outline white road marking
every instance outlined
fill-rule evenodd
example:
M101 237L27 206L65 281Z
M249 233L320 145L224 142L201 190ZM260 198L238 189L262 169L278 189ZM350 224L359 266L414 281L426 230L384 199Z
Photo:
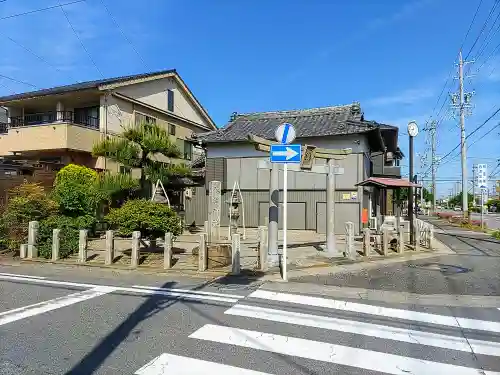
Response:
M97 297L104 295L113 291L115 289L108 287L97 287L92 289L49 300L0 313L0 326L19 320L45 313L54 310Z
M170 288L166 288L146 286L137 285L133 285L134 289L135 288L145 289L158 291L175 292L180 292L184 293L204 295L211 296L225 297L239 299L245 298L245 296L243 295L228 294L212 292L205 291L191 290L180 289Z
M86 289L90 289L103 286L106 287L114 288L114 291L120 292L125 292L152 295L159 295L184 300L204 300L230 303L234 303L238 302L239 298L194 294L193 291L186 290L182 292L172 292L160 290L155 290L130 287L108 286L100 285L96 284L78 283L73 282L43 279L39 279L22 276L6 276L0 275L0 280L21 281L39 284L63 286L69 286Z
M432 374L475 375L479 373L477 369L413 358L356 348L297 338L216 325L207 324L189 336L191 338L238 346L309 359L348 366L397 375L420 374ZM498 372L483 371L488 375L500 375Z
M134 373L137 375L205 375L209 374L226 375L272 375L270 374L236 367L207 361L164 353L147 364Z
M275 292L259 289L250 294L249 297L310 306L353 312L392 318L428 323L453 327L486 331L500 333L500 322L488 321L459 317L450 316L421 312L363 304L353 302L330 299L294 294Z
M304 326L350 333L416 344L438 347L471 353L495 356L500 356L500 342L491 342L479 340L467 339L461 336L453 336L381 325L357 321L353 321L309 314L299 313L281 310L238 304L225 311L226 314L266 320L276 322Z
M37 276L23 275L19 274L5 273L0 273L0 276L6 276L23 277L37 279L46 279L46 277Z

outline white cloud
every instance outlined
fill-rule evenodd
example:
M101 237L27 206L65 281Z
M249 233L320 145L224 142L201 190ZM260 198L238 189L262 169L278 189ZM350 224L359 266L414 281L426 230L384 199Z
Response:
M430 88L418 88L416 89L408 89L401 92L393 95L383 96L376 98L370 99L362 103L366 106L382 106L398 104L414 104L421 101L432 97L435 95L435 91Z

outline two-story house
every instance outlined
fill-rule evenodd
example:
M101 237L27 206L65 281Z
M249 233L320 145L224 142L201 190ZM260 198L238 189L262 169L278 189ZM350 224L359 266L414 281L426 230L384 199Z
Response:
M223 202L227 202L236 180L242 192L246 227L264 226L269 206L269 170L258 169L258 160L269 159L269 155L256 150L247 140L247 134L253 134L273 141L276 128L284 122L292 123L296 130L296 143L307 144L329 149L351 148L353 153L335 163L344 169L344 174L336 177L335 210L335 231L343 234L345 221L355 222L356 232L360 231L363 212L372 214L380 201L373 193L374 188L356 185L375 174L396 178L401 177L398 161L401 156L398 146L398 128L364 120L364 115L358 102L348 105L299 110L243 114L234 114L224 128L194 136L206 147L205 186L194 189L193 198L186 203L186 223L201 225L207 218L208 199L206 193L210 180L222 181ZM288 229L313 230L321 233L326 231L326 175L288 171ZM228 204L222 203L221 225L228 225ZM279 184L283 187L283 176L281 171ZM326 162L317 158L317 164Z
M6 121L0 123L0 158L31 160L38 162L52 162L57 165L75 163L102 170L119 171L122 167L102 158L96 159L91 156L92 146L104 137L120 134L126 126L143 121L162 124L181 149L183 160L190 161L197 156L190 139L193 133L205 132L215 130L216 126L206 111L174 69L156 72L77 83L69 85L0 97L0 105L6 109L7 115Z

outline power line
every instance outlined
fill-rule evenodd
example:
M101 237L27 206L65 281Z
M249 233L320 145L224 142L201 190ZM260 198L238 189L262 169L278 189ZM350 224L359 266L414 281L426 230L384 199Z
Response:
M144 65L146 65L146 62L144 58L139 52L128 36L126 35L121 27L105 3L104 0L100 0L103 6L107 12L113 22L119 31L132 48L140 58Z
M460 49L461 51L466 41L469 34L474 23L480 8L482 4L483 0L481 0L474 14L471 22L464 38L460 47Z
M73 32L79 41L82 47L87 54L91 62L92 62L96 69L103 78L104 76L102 72L97 65L95 61L88 50L71 22L65 10L64 9L63 5L59 5L59 6L65 17Z
M68 2L63 4L42 8L36 9L34 10L16 14L10 15L11 16L0 17L0 20L3 20L13 18L43 11L57 8L63 6L72 5L77 3L81 3L87 0L74 0L76 1Z
M488 117L482 124L477 127L470 133L464 138L467 139L478 131L500 112L500 107L498 107L493 113L493 114ZM454 147L451 151L441 158L439 160L440 163L445 159L448 157L456 150L461 146L460 142L458 145ZM426 174L428 173L430 169L426 170Z
M0 77L10 80L14 82L30 86L36 89L38 89L39 88L35 85L24 81L18 80L14 78L1 74L0 73Z
M498 4L498 3L499 2L495 1L489 13L487 18L483 24L483 25L479 33L469 51L466 55L465 60L467 60L469 56L479 40L487 24Z
M27 52L34 56L54 69L62 73L66 73L65 72L49 62L48 60L34 52L34 51L25 46L19 42L10 37L11 36L4 35L5 38L9 39L9 40L23 49Z

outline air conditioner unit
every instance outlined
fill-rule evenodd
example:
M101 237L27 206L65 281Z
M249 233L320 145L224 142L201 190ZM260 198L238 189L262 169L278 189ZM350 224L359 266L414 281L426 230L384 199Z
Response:
M193 192L191 188L187 188L185 191L185 197L191 199L193 195Z
M369 228L373 230L376 230L377 228L377 218L375 217L373 217L369 219Z

